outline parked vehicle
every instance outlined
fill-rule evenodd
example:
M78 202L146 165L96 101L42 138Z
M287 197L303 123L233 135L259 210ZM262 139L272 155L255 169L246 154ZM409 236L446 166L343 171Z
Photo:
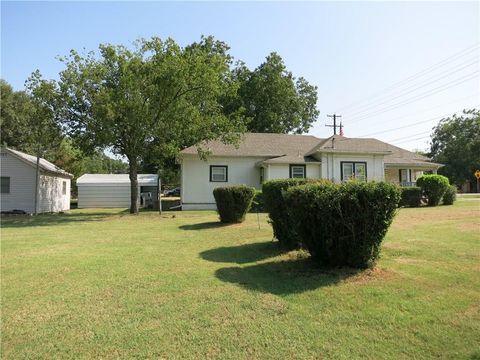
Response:
M168 189L164 190L164 196L180 196L181 192L181 188L179 187L177 187L173 189Z

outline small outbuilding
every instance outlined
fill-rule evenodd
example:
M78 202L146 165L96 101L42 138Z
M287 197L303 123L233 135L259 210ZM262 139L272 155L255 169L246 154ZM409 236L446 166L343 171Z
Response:
M0 209L2 213L35 213L36 194L37 162L37 157L9 148L2 148L0 152L0 162L1 174L0 183ZM61 169L47 160L39 158L39 176L37 206L37 213L66 211L70 209L70 186L73 175Z
M78 208L105 208L130 207L131 186L128 174L85 174L77 179L78 195ZM138 186L140 206L147 208L158 208L159 177L155 174L138 174Z

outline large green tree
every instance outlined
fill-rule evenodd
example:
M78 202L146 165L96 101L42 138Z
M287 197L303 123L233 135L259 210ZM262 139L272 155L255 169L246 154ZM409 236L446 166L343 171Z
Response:
M198 143L205 140L220 139L225 142L233 142L244 129L243 120L236 111L225 115L220 102L221 96L233 96L237 89L230 70L232 60L229 54L227 45L210 37L204 37L199 41L182 48L171 39L164 41L158 38L138 41L132 49L123 46L101 45L99 55L92 52L85 55L72 51L69 56L62 59L66 67L60 74L59 87L61 95L62 110L57 117L62 120L68 134L84 149L109 148L115 153L125 156L128 161L131 186L131 213L138 213L138 188L137 175L140 163L153 148L166 154L175 154L182 145Z
M225 111L244 111L245 116L249 119L247 126L249 132L286 133L295 133L299 134L307 132L318 117L319 113L316 107L317 99L317 87L310 84L303 77L295 78L291 72L287 70L282 58L276 53L271 53L261 65L251 72L243 63L239 63L234 72L235 78L240 83L237 97L225 98Z
M477 109L470 110L464 110L461 115L454 115L450 117L442 119L434 129L431 139L431 144L430 155L435 162L446 164L438 172L448 177L451 183L462 185L466 180L475 181L474 172L480 168L480 111Z

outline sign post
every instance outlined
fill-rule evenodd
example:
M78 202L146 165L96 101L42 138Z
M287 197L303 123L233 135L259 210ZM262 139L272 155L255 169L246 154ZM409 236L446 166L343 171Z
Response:
M477 193L480 193L480 170L476 170L474 174L477 180Z

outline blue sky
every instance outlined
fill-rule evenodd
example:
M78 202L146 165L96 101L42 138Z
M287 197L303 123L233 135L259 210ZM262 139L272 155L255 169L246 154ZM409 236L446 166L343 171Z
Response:
M322 137L330 136L332 130L324 126L328 120L326 115L336 112L342 115L346 136L357 137L371 135L409 149L427 149L429 132L441 116L450 114L466 107L480 107L480 86L479 73L480 2L208 2L1 2L1 76L19 90L30 73L37 68L48 78L56 78L62 67L55 56L67 54L70 49L96 50L99 43L128 44L140 37L172 37L182 45L198 40L202 34L211 35L228 43L235 58L243 60L252 68L258 66L269 52L276 51L283 57L289 70L318 86L318 107L321 112L319 119L309 133Z

